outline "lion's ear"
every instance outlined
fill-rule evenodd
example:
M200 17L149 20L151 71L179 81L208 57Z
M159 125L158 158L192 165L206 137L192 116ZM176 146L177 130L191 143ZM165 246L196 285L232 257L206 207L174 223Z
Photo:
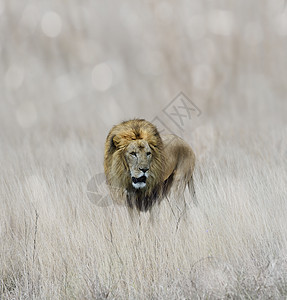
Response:
M110 138L110 149L114 151L115 150L119 148L120 146L120 145L122 138L120 136L116 135L112 135Z
M113 139L113 143L116 148L118 148L121 142L121 137L120 137L116 135L114 135L112 139Z
M114 140L116 136L117 135L112 135L109 139L109 148L108 148L110 153L113 153L117 148L116 141Z
M116 135L111 135L113 136L110 136L108 140L109 140L109 152L112 153L114 152L121 147L121 143L122 139L120 136Z

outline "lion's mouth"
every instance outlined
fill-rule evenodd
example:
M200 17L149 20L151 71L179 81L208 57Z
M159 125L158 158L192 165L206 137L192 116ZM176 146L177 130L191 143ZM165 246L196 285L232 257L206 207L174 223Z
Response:
M139 183L146 183L146 181L147 177L143 175L144 176L138 177L140 178L132 177L132 181L134 184Z
M138 177L140 178L132 177L132 184L135 189L140 189L145 188L146 184L146 181L147 177L143 175L144 176Z

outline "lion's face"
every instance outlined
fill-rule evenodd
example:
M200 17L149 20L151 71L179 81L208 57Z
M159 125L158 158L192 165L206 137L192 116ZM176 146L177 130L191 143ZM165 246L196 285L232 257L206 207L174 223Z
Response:
M145 188L147 179L149 175L150 169L150 165L152 158L152 151L147 141L141 139L130 142L126 149L125 156L130 172L133 188L140 189Z

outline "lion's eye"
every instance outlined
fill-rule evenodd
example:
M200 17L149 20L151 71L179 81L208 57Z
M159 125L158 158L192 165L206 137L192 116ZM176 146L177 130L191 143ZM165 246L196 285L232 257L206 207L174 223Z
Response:
M130 152L130 155L133 156L137 156L136 152L132 151L134 152Z
M151 155L151 152L148 152L146 153L148 157L149 156Z

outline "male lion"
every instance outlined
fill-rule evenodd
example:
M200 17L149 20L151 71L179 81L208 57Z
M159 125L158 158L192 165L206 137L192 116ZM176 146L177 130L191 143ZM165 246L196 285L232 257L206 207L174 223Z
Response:
M130 209L136 208L139 211L147 211L151 209L156 201L160 201L164 197L168 195L172 187L178 196L182 195L187 184L194 197L193 172L195 164L195 156L190 146L180 138L174 135L167 135L161 137L156 127L151 123L143 119L135 119L120 123L111 129L106 139L104 165L107 182L110 189L113 200L118 203L127 204Z

